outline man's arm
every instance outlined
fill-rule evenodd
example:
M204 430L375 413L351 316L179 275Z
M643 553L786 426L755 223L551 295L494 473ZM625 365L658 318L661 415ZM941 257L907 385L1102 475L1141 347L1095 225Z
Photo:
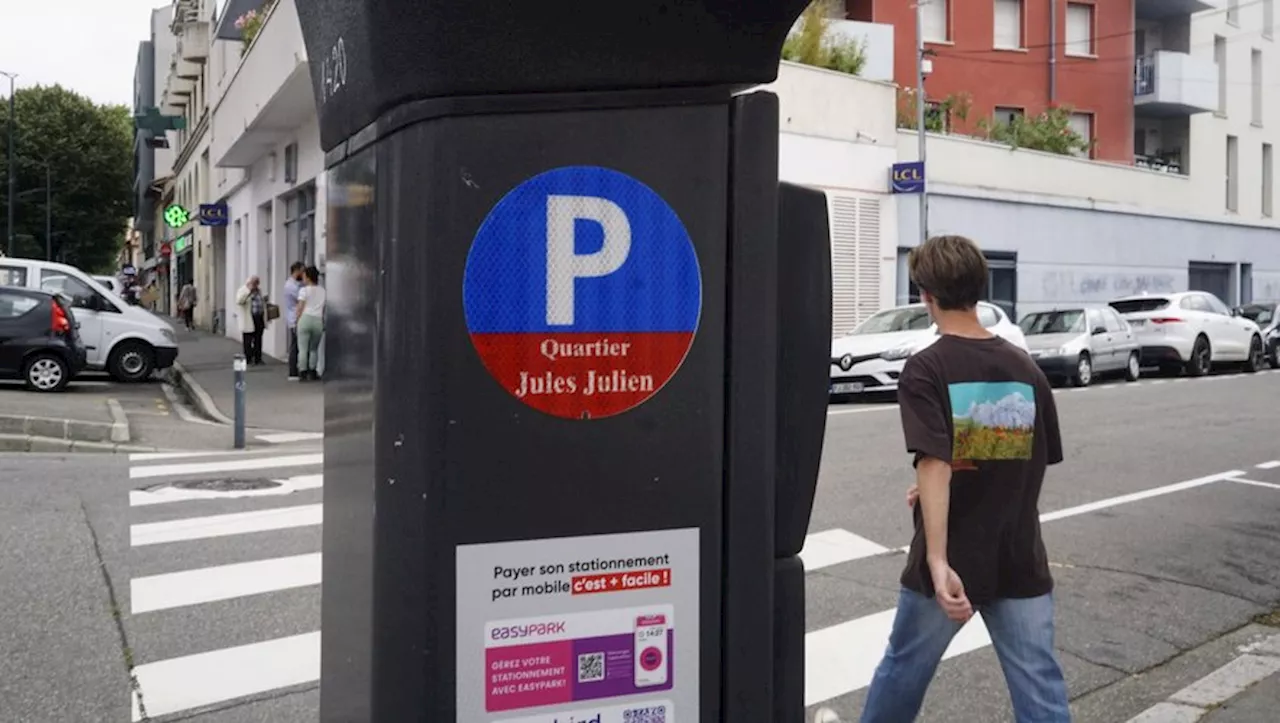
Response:
M952 472L950 464L934 457L923 457L918 462L916 468L920 507L923 518L926 542L926 557L931 567L936 563L948 564L948 525L950 486Z

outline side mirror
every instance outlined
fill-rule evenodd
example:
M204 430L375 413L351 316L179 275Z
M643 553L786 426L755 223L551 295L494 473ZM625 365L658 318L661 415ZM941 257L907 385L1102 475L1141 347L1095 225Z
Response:
M1092 335L1098 335L1107 333L1105 326L1095 326L1092 331Z

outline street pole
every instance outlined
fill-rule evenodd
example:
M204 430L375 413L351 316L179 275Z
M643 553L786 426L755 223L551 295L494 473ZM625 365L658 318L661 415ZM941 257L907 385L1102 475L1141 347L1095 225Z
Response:
M16 92L16 74L12 73L0 72L0 74L8 77L10 86L9 99L8 142L8 197L7 220L8 255L13 258L15 251L15 240L16 175L15 162L15 140L16 108L15 98Z
M46 261L52 261L51 243L52 233L52 195L51 191L52 185L52 181L51 166L46 162L46 248Z
M926 182L919 196L919 244L925 243L928 238L928 203L927 196L929 175L926 163L926 143L927 135L925 126L926 108L926 99L924 85L924 68L925 50L923 30L924 14L924 5L932 0L916 0L916 64L918 159L922 166L921 171Z
M245 448L245 373L247 369L247 360L243 354L236 354L233 361L234 377L234 448L240 450Z

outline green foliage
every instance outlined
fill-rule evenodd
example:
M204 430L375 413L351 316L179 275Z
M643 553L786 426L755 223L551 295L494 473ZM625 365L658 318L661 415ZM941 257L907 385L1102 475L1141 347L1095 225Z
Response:
M1002 427L987 427L971 420L954 418L953 458L957 460L993 460L1030 459L1033 450L1034 428Z
M15 206L17 257L45 258L45 193L47 160L52 176L53 257L92 273L113 268L132 211L133 155L132 115L121 105L102 106L58 85L19 89L16 94L16 136L15 161L18 197ZM8 97L0 99L0 152L0 178L7 182ZM0 211L0 247L7 254L7 217ZM7 186L0 186L0 207L7 205Z
M855 40L835 37L828 33L830 24L828 11L835 0L814 0L802 13L798 29L787 37L782 50L781 59L859 76L866 63L866 55L861 43Z
M935 133L953 132L957 123L962 126L967 121L972 105L972 98L968 93L950 94L942 100L931 104L925 110L925 131ZM899 88L897 102L897 127L914 130L917 126L918 96L914 88Z
M1065 155L1088 152L1093 143L1076 132L1070 126L1071 108L1062 106L1052 108L1034 117L1016 116L1009 122L981 119L978 123L979 129L987 140L1008 144L1016 148L1024 148Z

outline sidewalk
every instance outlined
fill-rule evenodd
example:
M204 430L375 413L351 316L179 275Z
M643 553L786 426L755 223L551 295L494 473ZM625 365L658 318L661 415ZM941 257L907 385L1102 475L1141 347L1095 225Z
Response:
M1280 719L1280 633L1241 649L1240 656L1132 719L1128 723L1272 723Z
M264 356L265 365L257 367L251 365L245 375L246 387L246 427L252 429L322 433L324 422L324 398L322 384L288 381L285 363ZM176 370L183 379L180 383L201 412L219 421L230 423L234 410L234 393L233 358L243 350L238 341L200 331L190 332L175 325L180 349Z

